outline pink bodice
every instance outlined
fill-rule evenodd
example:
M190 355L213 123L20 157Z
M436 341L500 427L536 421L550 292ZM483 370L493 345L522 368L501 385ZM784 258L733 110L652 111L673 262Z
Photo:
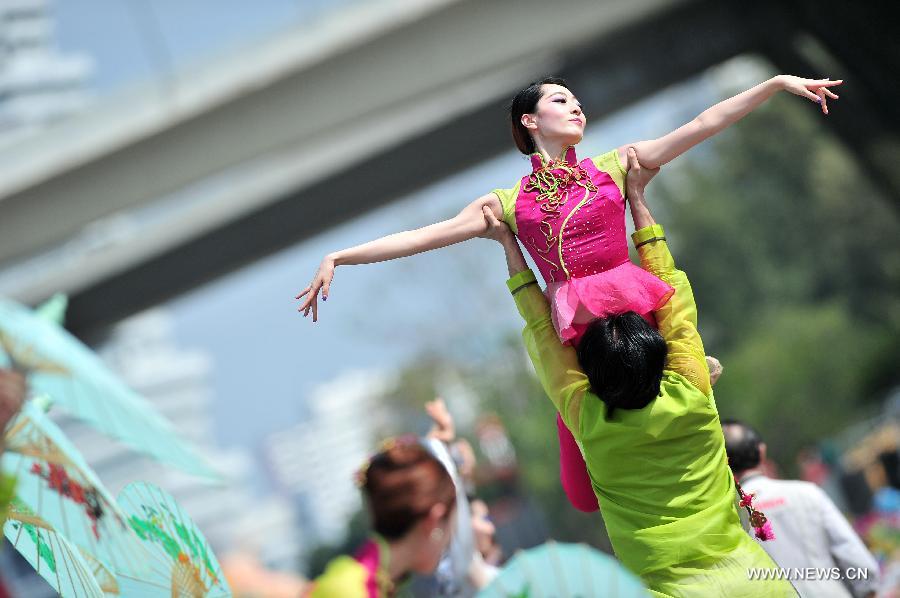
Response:
M590 159L577 162L574 147L566 150L565 161L552 161L548 164L537 154L531 156L533 172L521 180L514 206L514 216L518 237L538 267L547 285L546 292L550 304L553 323L562 342L577 343L590 320L634 310L655 325L652 313L668 300L673 291L669 285L629 261L624 215L625 199L617 182Z
M609 174L598 169L590 158L576 162L574 147L566 151L566 162L581 169L596 189L592 191L578 181L572 181L560 191L568 196L558 208L559 215L549 219L537 201L538 191L527 185L531 175L523 177L515 207L515 214L518 236L536 264L547 284L573 278L584 277L607 271L629 260L624 217L625 201L618 186ZM532 155L531 160L535 171L545 166L540 155Z

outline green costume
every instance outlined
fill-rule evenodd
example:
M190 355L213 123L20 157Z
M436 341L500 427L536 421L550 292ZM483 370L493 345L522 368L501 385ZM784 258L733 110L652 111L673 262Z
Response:
M668 349L659 396L641 410L618 409L608 418L605 404L590 392L589 380L580 369L574 348L561 344L552 323L548 303L529 269L514 276L507 283L526 322L523 337L541 384L583 449L588 470L615 554L628 569L640 576L655 596L720 596L724 597L797 596L789 582L749 580L748 568L774 568L775 564L741 527L736 506L734 484L725 453L724 440L710 382L703 345L697 329L696 306L687 276L676 268L666 244L662 226L656 225L636 231L632 237L639 251L642 267L676 289L671 299L654 314Z

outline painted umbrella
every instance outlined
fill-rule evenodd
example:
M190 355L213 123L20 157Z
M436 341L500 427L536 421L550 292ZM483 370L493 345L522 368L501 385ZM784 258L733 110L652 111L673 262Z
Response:
M47 522L37 515L15 497L10 504L4 528L5 535L10 542L48 583L55 590L64 598L104 598L104 594L96 581L90 568L81 556L77 548L70 543Z
M76 547L118 570L138 577L147 570L145 549L126 521L125 515L77 450L56 425L42 411L40 401L30 401L10 424L5 435L5 451L2 457L2 472L16 477L15 494L18 500Z
M604 598L647 598L649 594L638 578L626 570L614 559L584 544L547 543L516 554L502 569L496 578L478 594L478 598L549 598L553 597Z
M136 580L122 574L118 576L123 596L142 598L163 595L181 598L223 597L232 595L220 567L207 541L190 518L180 507L171 496L154 485L143 482L135 482L127 486L119 493L118 502L128 517L128 522L152 555L149 562L151 573Z
M51 320L61 316L59 300L39 314L11 301L0 299L0 367L10 366L28 376L29 389L32 393L49 395L55 402L75 416L105 433L124 442L134 449L191 473L208 477L217 477L209 464L180 438L170 423L151 407L147 401L130 389L110 371L92 351Z

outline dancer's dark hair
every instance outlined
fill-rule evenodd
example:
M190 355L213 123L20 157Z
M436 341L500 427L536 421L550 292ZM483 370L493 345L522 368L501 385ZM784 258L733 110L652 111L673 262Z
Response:
M537 104L543 95L542 86L546 84L552 84L569 87L564 79L557 77L545 77L530 84L515 95L510 105L510 120L512 135L517 148L524 154L529 155L536 151L535 143L528 131L521 122L521 117L525 114L530 114L536 111Z
M761 448L762 440L758 432L751 426L741 421L734 419L726 419L722 421L726 452L728 456L729 465L734 473L739 473L759 466L761 459Z
M370 460L365 470L363 488L366 495L374 530L387 540L395 540L403 537L422 519L427 516L434 505L444 504L449 514L455 504L456 496L454 484L445 467L423 446L416 441L403 440L393 442Z
M622 314L596 319L589 324L577 347L578 362L590 381L591 391L607 405L607 416L611 417L616 409L641 409L659 395L661 381L667 350L666 344L659 332L633 310Z

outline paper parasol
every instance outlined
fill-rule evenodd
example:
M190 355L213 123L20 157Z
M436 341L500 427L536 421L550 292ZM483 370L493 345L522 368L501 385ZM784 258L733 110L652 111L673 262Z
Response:
M477 594L478 598L527 598L576 596L581 597L648 598L649 594L638 578L626 570L614 559L584 544L548 543L516 554L501 570L497 577L484 589Z
M11 301L0 299L0 368L6 363L28 375L29 390L35 394L46 394L72 414L107 434L124 442L136 450L191 473L211 477L217 477L205 460L181 439L168 421L155 411L146 401L117 378L92 351L69 334L60 326ZM57 306L51 312L60 312Z
M220 567L208 543L189 517L179 506L172 497L154 485L143 482L135 482L127 486L119 493L118 501L122 509L127 515L129 524L143 541L151 557L149 562L151 573L138 579L120 575L119 580L123 596L146 597L161 595L188 598L231 596L230 590Z
M80 553L85 563L89 568L97 584L105 594L113 596L121 596L121 589L115 573L111 569L88 553L81 549Z
M53 529L49 523L39 517L18 499L13 499L10 505L8 517L4 525L4 533L10 542L48 583L64 598L104 598L104 594L97 583L89 567L82 558L77 549Z
M2 457L3 472L17 477L15 496L33 512L79 549L108 564L116 570L138 576L147 571L145 549L128 524L125 515L77 450L54 423L42 412L39 402L32 401L25 405L22 411L10 424L5 435L6 449Z

